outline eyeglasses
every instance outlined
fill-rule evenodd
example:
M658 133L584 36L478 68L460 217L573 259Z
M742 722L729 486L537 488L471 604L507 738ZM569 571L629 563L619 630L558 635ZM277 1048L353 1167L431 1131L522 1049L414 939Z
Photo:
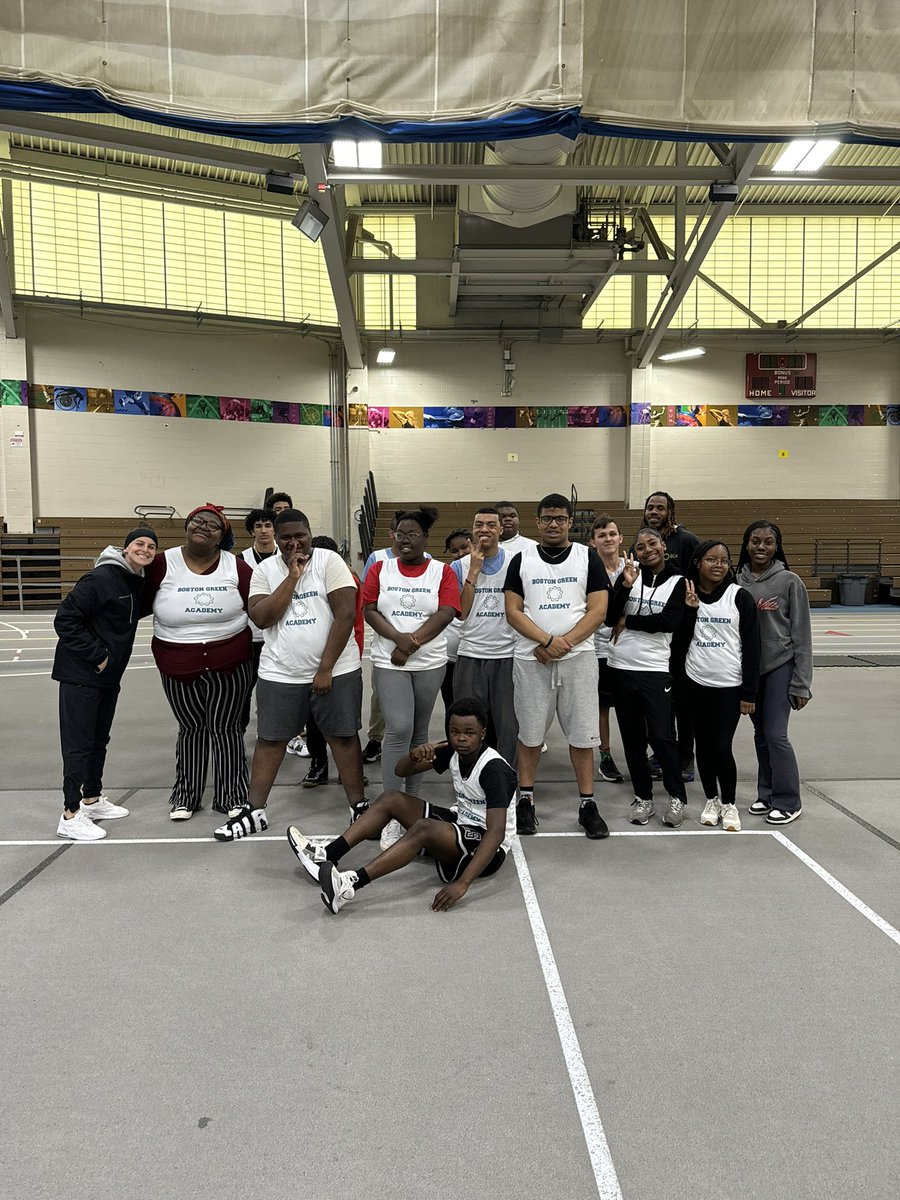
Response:
M725 558L704 558L700 561L709 566L722 566L726 567L730 566L730 560Z
M199 517L194 517L189 522L190 526L197 529L203 529L214 532L222 531L224 527L219 522L214 520L210 521Z
M538 517L538 523L542 525L555 525L559 526L567 524L570 518L566 515L559 516L553 515L542 515Z

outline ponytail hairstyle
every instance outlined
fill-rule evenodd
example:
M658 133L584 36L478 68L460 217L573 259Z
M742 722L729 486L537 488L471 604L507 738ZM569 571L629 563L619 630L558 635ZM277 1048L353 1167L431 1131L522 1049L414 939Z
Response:
M439 515L438 509L430 506L423 506L414 510L397 510L394 514L394 530L402 520L410 520L416 522L422 530L426 538Z
M695 585L699 587L699 570L700 562L713 547L721 545L729 558L729 568L726 578L728 582L735 582L735 571L730 549L722 539L709 539L704 541L697 547L692 555L687 576Z
M782 534L779 526L770 520L764 519L759 519L748 525L744 531L737 567L738 574L744 566L749 564L748 542L751 534L757 530L767 528L772 530L776 540L776 548L773 558L781 561L786 570L790 569L783 549Z

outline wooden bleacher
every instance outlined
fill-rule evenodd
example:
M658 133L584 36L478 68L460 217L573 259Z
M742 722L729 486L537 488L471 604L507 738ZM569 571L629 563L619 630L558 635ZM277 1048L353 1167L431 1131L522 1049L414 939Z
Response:
M736 561L744 528L753 520L766 517L780 526L790 567L805 581L813 607L826 607L836 599L838 573L813 575L816 539L837 539L861 542L882 541L880 581L900 589L900 502L884 500L771 500L676 501L676 520L702 538L715 537L724 540ZM429 551L442 559L444 538L452 529L470 525L478 500L437 505L440 515L430 535ZM642 510L629 510L619 501L579 499L577 508L612 515L628 540L641 523ZM388 501L380 502L375 535L376 546L389 544L389 521L397 509L417 507L420 502ZM519 509L522 533L535 537L534 500L514 501ZM875 599L879 582L873 574L867 599Z

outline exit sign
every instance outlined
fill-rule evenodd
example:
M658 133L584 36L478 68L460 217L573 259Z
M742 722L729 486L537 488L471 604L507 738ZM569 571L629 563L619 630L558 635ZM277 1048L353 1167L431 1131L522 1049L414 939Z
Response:
M759 353L761 354L746 354L745 398L751 400L795 399L807 399L816 397L816 365L817 355L813 353Z

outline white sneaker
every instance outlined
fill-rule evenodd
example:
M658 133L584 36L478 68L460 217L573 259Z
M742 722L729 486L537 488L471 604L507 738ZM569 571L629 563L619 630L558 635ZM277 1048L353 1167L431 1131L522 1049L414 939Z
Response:
M107 831L97 825L86 815L81 810L73 817L67 820L64 815L60 817L57 831L57 836L76 841L89 842L103 840L107 835Z
M735 832L741 830L741 822L736 804L726 804L721 806L722 830Z
M193 815L193 811L185 807L176 807L171 810L169 815L170 820L177 821L189 820Z
M358 879L356 872L352 871L340 872L334 864L324 863L320 869L319 876L319 881L321 888L321 897L325 905L332 913L337 914L342 907L355 897L355 884Z
M79 810L93 820L109 820L127 817L129 813L128 809L110 802L106 796L102 795L93 803L87 804L82 800Z
M287 753L293 755L304 757L309 756L303 737L298 735L290 740L287 745Z
M706 804L701 814L700 821L702 825L715 826L719 823L719 820L722 815L723 807L718 797L707 800Z
M543 754L547 753L548 749L547 743L543 741L541 748L541 754Z
M240 815L243 812L246 805L242 805L233 807L228 809L227 815L230 819Z
M380 839L380 846L382 850L387 850L402 838L406 831L399 821L392 819L383 829Z
M327 861L326 845L306 837L294 826L289 826L287 832L287 838L292 850L308 875L313 882L319 883L319 873L321 865Z

